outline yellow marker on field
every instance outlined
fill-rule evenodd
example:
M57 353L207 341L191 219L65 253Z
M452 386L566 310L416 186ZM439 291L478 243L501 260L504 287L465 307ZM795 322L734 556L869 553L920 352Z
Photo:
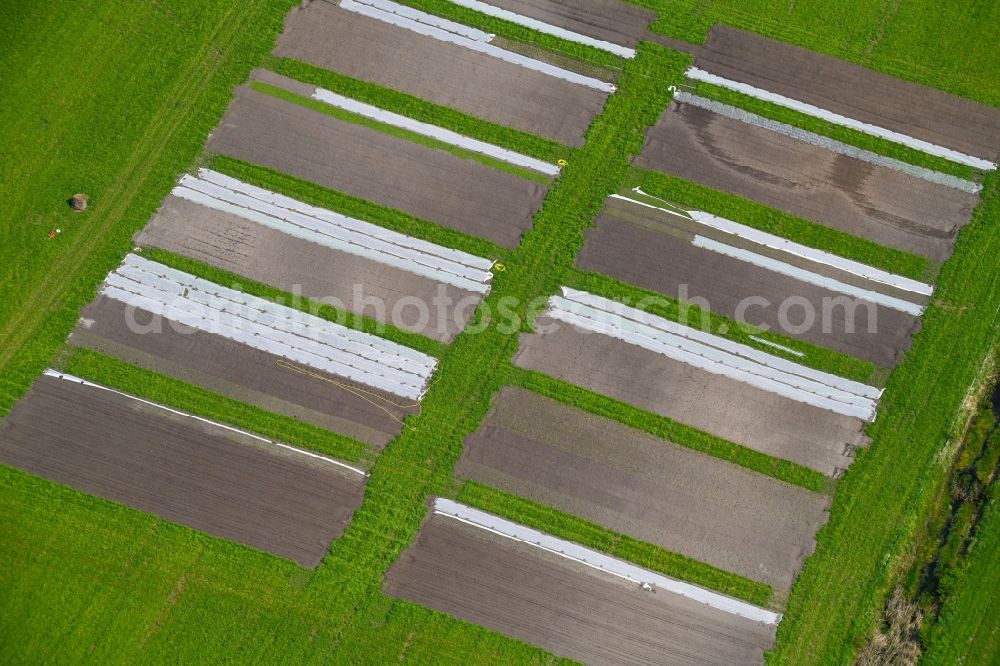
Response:
M568 166L568 161L564 159L559 159L557 162L558 166L563 167Z
M498 272L502 272L506 270L506 268L505 264L499 262L494 265L494 269Z

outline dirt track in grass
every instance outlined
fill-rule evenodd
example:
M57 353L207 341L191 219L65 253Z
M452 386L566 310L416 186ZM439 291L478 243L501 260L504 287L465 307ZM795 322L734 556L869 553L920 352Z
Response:
M341 535L363 496L363 477L343 468L190 418L174 414L118 394L61 379L42 376L0 425L0 461L31 473L227 539L237 541L313 567L319 564L331 541Z
M547 374L662 415L744 446L815 469L828 475L836 475L850 464L854 448L868 443L862 432L863 421L789 399L726 377L714 374L604 335L586 332L541 316L536 323L536 332L522 335L520 349L514 360L517 365Z
M828 498L674 444L526 390L507 387L495 399L492 411L478 431L468 437L456 474L559 509L623 533L787 591L804 559L813 550L815 533L825 519Z
M413 544L386 574L386 592L515 637L567 657L590 664L630 664L723 665L761 663L763 652L773 641L773 628L720 611L664 590L648 592L634 584L542 550L439 515L430 516Z
M317 300L448 343L464 327L480 300L479 295L447 285L359 256L339 251L288 235L240 217L170 196L157 214L136 238L137 245L162 248L271 286ZM407 304L415 300L427 305L431 318L423 320L415 306ZM440 318L434 300L440 293L443 297Z
M353 437L377 447L384 446L401 431L400 419L418 408L394 406L413 402L359 383L308 368L302 368L307 374L288 368L280 357L257 350L217 335L201 331L178 332L166 318L159 330L143 334L131 331L130 320L144 325L153 319L150 313L137 309L130 315L125 304L100 296L82 311L82 320L69 339L70 344L92 348L142 367L186 381L277 413L287 415Z
M691 244L695 233L662 223L664 216L658 212L611 199L586 236L586 245L577 258L577 266L585 270L598 272L676 299L686 290L686 299L704 298L713 312L735 319L739 313L750 323L888 367L893 367L910 345L910 337L919 327L919 317L870 302L851 310L852 318L845 307L824 307L845 295ZM791 307L786 318L780 316L781 304L792 298L807 300L816 316L815 324L802 331L783 326L783 321L796 325L806 321L802 306ZM756 305L738 312L750 298L765 298L771 306ZM876 291L890 291L876 283L858 280L864 288Z
M968 223L979 196L939 185L884 167L877 166L688 104L673 102L657 124L647 132L647 140L637 164L744 197L836 229L892 247L927 256L936 261L947 260L960 227Z
M756 86L855 119L995 162L1000 155L1000 110L934 89L898 79L828 56L723 25L717 25L711 31L705 46L698 51L695 65L712 73Z
M541 184L467 159L359 125L242 86L207 146L207 150L266 166L360 198L367 199L508 247L516 247L522 233L531 227L532 217L540 207L547 188Z
M605 93L538 72L345 10L329 2L311 2L307 8L293 10L286 20L286 29L278 41L276 55L293 58L356 78L366 80L444 105L478 117L577 147L582 145L586 129L602 108L607 97Z

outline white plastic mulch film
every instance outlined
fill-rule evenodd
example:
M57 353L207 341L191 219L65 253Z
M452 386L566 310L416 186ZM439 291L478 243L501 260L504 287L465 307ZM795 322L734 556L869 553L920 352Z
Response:
M130 253L116 271L109 275L101 291L103 295L195 329L224 337L304 366L343 377L408 399L419 400L436 366L436 360L425 354L374 335L354 330L303 312L225 287Z
M492 277L491 260L421 240L263 189L213 171L202 169L197 176L185 175L172 193L178 197L258 223L286 234L340 251L359 256L446 284L480 294L487 294Z
M589 293L563 287L563 295L550 297L547 313L550 317L577 327L610 336L709 372L721 375L794 400L840 414L865 420L873 420L881 389L813 369L742 344L674 322Z

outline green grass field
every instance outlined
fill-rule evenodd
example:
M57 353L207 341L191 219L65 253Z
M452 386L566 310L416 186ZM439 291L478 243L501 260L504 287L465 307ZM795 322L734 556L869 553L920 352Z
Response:
M416 534L430 494L448 492L464 436L477 428L495 391L507 381L517 338L488 325L480 335L463 335L441 353L440 378L425 399L422 412L374 464L364 503L322 565L314 571L0 466L0 659L3 663L276 662L553 663L542 650L381 594L381 576ZM0 414L4 413L59 352L78 315L182 172L193 168L233 89L259 64L305 79L317 74L267 56L292 0L251 0L236 4L211 0L152 3L56 1L0 8L0 80L6 101L0 132L0 285ZM909 357L889 378L870 449L861 454L836 491L831 518L787 604L772 663L848 663L866 636L942 484L959 411L988 349L996 343L996 313L1000 303L1000 179L990 176L974 223L963 232L954 258L940 268L939 291ZM484 19L481 27L621 72L618 89L553 187L519 250L509 251L249 165L216 157L212 164L236 176L451 246L505 261L489 299L548 296L573 273L573 259L605 196L629 181L630 161L667 102L666 86L680 78L689 58L649 44L629 63ZM732 0L640 0L661 10L659 32L698 41L714 21L724 21L1000 106L1000 52L994 45L1000 5L984 2L955 7L923 0L905 3ZM1000 606L977 585L996 577L995 553L1000 532L995 502L984 524L963 588L943 615L941 638L928 656L929 663L951 663L971 646L984 655L995 654ZM554 156L560 148L398 96L391 104L540 156ZM67 368L135 391L173 396L180 384L81 354ZM211 415L291 441L311 435L204 394L201 404ZM827 241L906 274L933 278L937 268L910 256L827 237ZM819 490L822 480L804 470L732 451L749 467ZM351 442L321 436L315 447L350 457L365 457ZM91 210L74 215L64 201L77 190L91 194ZM463 14L442 0L411 1L435 11Z
M1000 623L996 622L1000 614L1000 597L996 594L1000 586L1000 502L995 493L977 529L974 543L967 558L967 566L959 572L952 584L957 592L942 609L937 630L924 657L924 663L930 666L950 666L958 663L973 666L995 664L1000 660Z

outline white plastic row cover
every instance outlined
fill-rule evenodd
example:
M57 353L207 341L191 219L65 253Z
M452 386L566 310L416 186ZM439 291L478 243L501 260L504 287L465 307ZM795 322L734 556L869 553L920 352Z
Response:
M435 498L434 510L437 515L445 516L510 539L525 543L557 555L640 585L645 583L661 590L687 598L733 615L774 626L782 619L780 614L640 567L579 545L444 498Z
M239 316L273 326L287 327L284 322L298 320L295 324L303 327L293 332L325 344L349 350L364 357L401 368L414 365L424 369L431 369L437 361L413 349L366 333L344 327L312 315L208 281L130 253L117 271L109 275L109 285L123 278L183 296L184 300L220 307L246 308L248 314Z
M258 223L286 234L340 251L364 257L414 274L480 294L488 294L492 264L491 260L430 243L328 210L306 204L282 195L251 185L217 172L201 169L198 176L185 175L172 193L178 197Z
M985 171L995 170L998 166L992 162L881 127L844 116L810 104L803 102L744 83L725 78L692 66L685 72L688 78L722 87L839 125L853 129L903 145L939 157Z
M923 306L898 298L855 286L775 259L697 235L693 239L694 246L718 253L798 280L852 297L901 311L919 317L924 310Z
M420 352L364 332L356 331L301 311L218 285L130 253L119 268L108 276L101 293L108 297L196 329L221 336L315 369L334 374L410 399L420 399L436 365L436 360Z
M560 38L594 47L630 59L635 57L636 51L631 48L584 35L507 10L476 0L450 0L455 4L498 18L533 29L539 32L555 36Z
M487 41L470 37L443 24L460 25L412 9L387 0L341 0L340 5L343 9L357 13L442 41L458 45L480 53L570 82L607 93L613 93L616 87L612 84L492 45Z
M876 401L881 394L879 389L857 382L819 371L739 343L658 317L599 296L563 287L563 296L553 296L549 302L549 316L569 324L616 338L712 373L722 375L793 400L866 421L874 418Z
M510 164L530 169L549 176L559 175L559 166L481 141L473 139L435 125L429 124L358 101L321 88L315 88L312 98L338 108L393 126L409 130L422 135L433 138L448 144L488 156Z
M687 210L682 213L614 193L611 197L656 210L686 218L708 227L745 239L768 248L777 250L869 280L902 290L926 296L932 295L933 286L922 282L901 276L820 250L796 243L787 239L720 217L702 211ZM633 191L644 196L651 196L637 187Z

